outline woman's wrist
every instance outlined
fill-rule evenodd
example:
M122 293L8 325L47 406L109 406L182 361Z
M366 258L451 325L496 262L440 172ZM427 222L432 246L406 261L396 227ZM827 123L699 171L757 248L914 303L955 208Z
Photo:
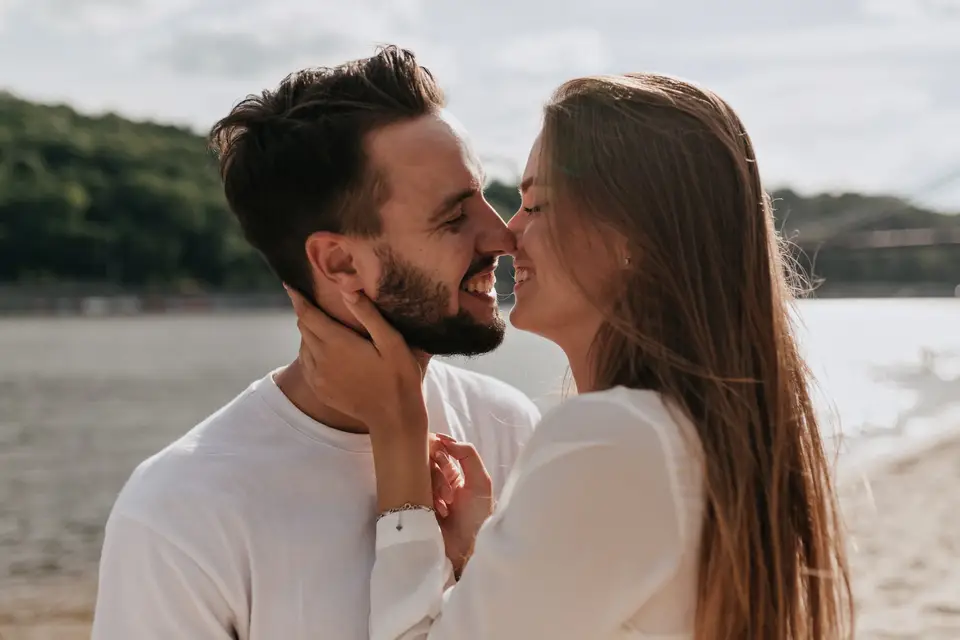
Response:
M373 451L378 495L378 508L381 513L408 504L422 505L428 507L433 506L433 494L428 441L425 427L421 438L409 433L402 435L395 431L386 435L372 436Z
M428 416L425 405L419 404L414 406L382 413L378 419L368 424L369 432L375 448L380 442L384 446L392 446L396 442L417 442L426 440L428 432Z

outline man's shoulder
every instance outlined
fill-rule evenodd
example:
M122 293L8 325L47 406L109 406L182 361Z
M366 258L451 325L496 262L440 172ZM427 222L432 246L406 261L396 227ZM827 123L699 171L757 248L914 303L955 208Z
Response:
M222 512L233 508L231 496L237 495L247 466L243 453L246 448L244 434L251 430L251 415L256 402L252 386L194 426L182 436L140 462L131 473L118 494L111 513L112 518L128 518L157 531L171 529L200 518L214 519Z
M228 494L229 480L221 465L207 465L205 460L185 439L181 439L142 461L133 471L118 494L111 513L111 519L122 519L133 520L160 533L168 532L194 520L195 516L211 518L225 506L224 496Z
M515 422L519 421L533 427L540 419L540 411L536 404L525 394L515 387L492 376L473 371L445 362L434 360L430 365L431 373L443 390L449 401L455 401L471 412L489 411L495 418Z

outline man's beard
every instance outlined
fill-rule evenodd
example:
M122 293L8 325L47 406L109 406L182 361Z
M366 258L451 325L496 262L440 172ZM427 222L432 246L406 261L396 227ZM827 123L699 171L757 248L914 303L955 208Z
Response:
M505 322L496 309L492 323L485 324L478 321L462 308L453 316L446 314L450 304L450 292L443 284L432 281L429 276L416 267L401 259L386 246L377 250L383 269L375 304L386 320L402 335L409 347L423 351L431 355L450 355L473 356L487 353L499 347L505 336ZM494 259L488 258L473 263L465 279L491 266Z

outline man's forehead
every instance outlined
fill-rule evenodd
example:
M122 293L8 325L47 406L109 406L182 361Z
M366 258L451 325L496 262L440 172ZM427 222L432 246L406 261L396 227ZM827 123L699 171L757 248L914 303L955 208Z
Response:
M389 186L391 194L406 199L416 198L425 200L441 198L452 188L464 188L482 181L482 170L479 160L468 139L461 132L462 126L447 117L437 114L385 127L372 135L368 142L371 159L383 175Z
M473 149L473 143L468 131L461 121L447 108L442 108L437 115L438 119L446 124L462 141L468 148Z

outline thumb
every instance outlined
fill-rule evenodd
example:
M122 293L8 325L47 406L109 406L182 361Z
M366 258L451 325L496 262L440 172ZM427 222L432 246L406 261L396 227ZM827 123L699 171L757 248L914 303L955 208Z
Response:
M457 460L463 472L464 484L469 487L479 495L492 495L492 481L476 448L471 443L459 442L441 434L437 434L444 448L450 456Z
M396 349L400 345L406 346L401 336L383 317L370 299L361 291L343 292L343 299L347 307L367 332L378 351L382 354L387 350Z

